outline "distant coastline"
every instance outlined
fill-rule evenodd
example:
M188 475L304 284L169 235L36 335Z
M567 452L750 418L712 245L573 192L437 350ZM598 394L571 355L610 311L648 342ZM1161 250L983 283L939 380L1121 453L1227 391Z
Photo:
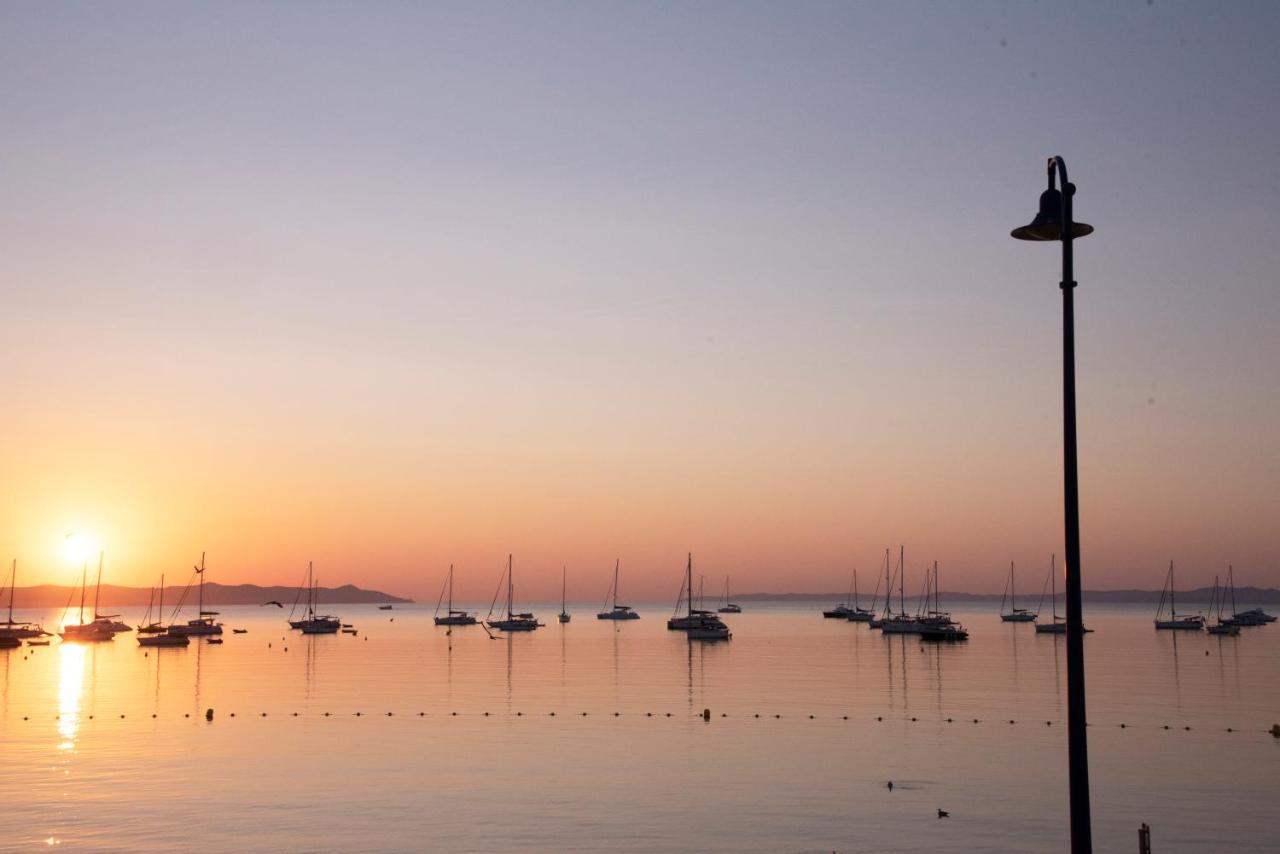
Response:
M274 599L288 605L294 601L297 591L295 586L262 586L250 584L230 585L209 582L204 585L204 598L206 605L259 605ZM414 601L375 590L367 590L348 584L335 588L320 587L317 592L318 602L324 604L406 604ZM64 607L73 594L78 604L78 588L53 585L38 585L17 590L16 598L17 606L22 609ZM120 606L130 607L147 605L151 595L150 589L118 586L104 584L101 589L101 609L106 610ZM177 602L185 587L165 585L164 597L167 606ZM193 589L188 595L188 602L194 603L195 593ZM93 598L93 588L89 588L89 600Z
M1156 590L1122 589L1118 590L1083 590L1082 597L1084 602L1125 604L1134 603L1159 603L1161 592ZM847 591L826 593L734 593L734 601L783 602L841 602L849 599ZM1280 604L1280 588L1237 587L1235 596L1237 604ZM1001 594L983 594L942 591L939 598L950 603L977 602L1000 602ZM1177 592L1177 599L1189 603L1208 603L1212 594L1212 588L1206 587ZM1020 593L1019 600L1024 603L1038 599L1038 593ZM861 597L865 602L870 599L863 593ZM1063 594L1060 588L1058 594L1060 603ZM906 597L913 601L916 597L910 594Z

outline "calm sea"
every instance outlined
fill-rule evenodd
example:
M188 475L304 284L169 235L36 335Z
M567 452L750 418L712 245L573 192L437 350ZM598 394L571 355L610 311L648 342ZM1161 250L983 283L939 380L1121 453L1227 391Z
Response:
M0 847L6 850L209 851L1066 851L1065 640L999 621L994 607L957 612L972 634L967 644L935 645L821 617L819 606L753 604L728 620L735 634L728 643L699 643L664 628L669 606L640 607L641 621L614 624L579 606L568 626L555 623L556 605L534 608L548 624L534 633L491 640L481 627L436 628L430 607L336 607L360 634L305 638L287 630L276 608L224 608L225 644L145 652L128 633L109 643L0 650ZM1280 741L1266 731L1280 720L1280 624L1245 630L1236 639L1153 631L1150 608L1093 607L1086 612L1092 796L1097 851L1135 852L1139 824L1151 824L1155 853L1280 851Z

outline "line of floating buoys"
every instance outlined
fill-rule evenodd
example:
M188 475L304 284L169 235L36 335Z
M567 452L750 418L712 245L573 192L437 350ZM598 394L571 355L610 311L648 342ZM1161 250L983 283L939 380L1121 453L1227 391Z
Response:
M1261 731L1280 739L1280 724L1273 724L1270 728ZM708 722L712 716L710 708L705 708L695 715ZM211 722L214 718L214 710L211 706L204 711L204 719ZM1126 722L1120 722L1114 725L1121 729L1133 728ZM673 718L673 712L657 713L659 717ZM1238 728L1229 725L1223 731L1230 733L1236 732ZM1175 728L1168 724L1164 724L1159 727L1166 731ZM354 717L364 717L362 710L351 713ZM394 711L387 711L382 714L386 717L395 717ZM921 722L917 716L912 716L906 719L912 722ZM462 713L452 710L448 715L455 718ZM784 716L779 712L771 716L778 721ZM269 717L269 712L263 710L258 716L265 718ZM334 713L327 711L320 713L323 717L331 717ZM649 711L644 713L645 717L653 718L656 713ZM492 713L486 711L481 713L484 718L493 717ZM300 712L295 711L288 714L294 718L300 717ZM612 717L621 718L621 711L613 711ZM85 714L85 720L95 719L95 714ZM1055 721L1046 719L1045 726L1050 728ZM52 719L59 722L62 718L61 714L55 714ZM1189 725L1185 725L1181 728L1189 733L1193 728ZM22 715L22 721L31 721L30 715ZM952 724L955 719L949 717L941 720ZM523 711L516 711L513 716L524 717ZM757 712L751 715L756 719L762 718L762 714ZM839 716L841 720L849 721L849 714ZM818 715L808 714L807 719L816 720ZM555 717L558 713L554 710L548 712L548 716ZM153 712L149 715L153 720L158 719L158 714ZM417 717L425 717L427 713L419 710ZM590 716L588 711L579 712L581 717ZM1012 725L1016 724L1016 719L1008 719L1007 724ZM718 715L722 718L729 718L728 713L723 712ZM128 717L124 712L117 717L122 720ZM885 716L876 716L875 720L882 722ZM233 718L237 716L235 712L230 712L227 717ZM977 724L981 722L979 718L973 718L972 723ZM191 713L184 713L183 718L190 719Z

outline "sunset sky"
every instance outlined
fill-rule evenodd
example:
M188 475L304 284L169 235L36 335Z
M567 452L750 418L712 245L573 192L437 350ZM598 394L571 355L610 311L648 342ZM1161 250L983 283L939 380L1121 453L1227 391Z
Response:
M1279 5L1153 2L1056 5L1044 3L350 4L6 4L0 8L0 558L17 557L24 584L70 582L76 570L60 548L71 531L104 548L110 582L146 586L208 554L212 581L292 584L313 559L322 584L353 583L432 600L449 562L459 565L459 596L487 600L509 551L526 598L556 597L567 564L571 598L602 599L616 557L629 598L673 599L687 550L718 589L726 572L739 592L841 590L855 565L868 592L884 548L904 543L911 575L938 559L945 588L1000 592L1010 559L1038 580L1061 543L1060 301L1057 246L1013 242L1008 231L1034 214L1048 154L1062 153L1079 188L1075 213L1098 230L1076 247L1084 587L1159 587L1171 557L1185 586L1206 584L1233 562L1239 584L1280 585L1280 160Z

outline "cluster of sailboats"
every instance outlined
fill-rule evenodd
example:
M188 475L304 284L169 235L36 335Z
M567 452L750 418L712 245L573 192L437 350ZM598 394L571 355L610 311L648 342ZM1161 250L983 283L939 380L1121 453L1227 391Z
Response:
M869 609L860 606L857 590L857 572L853 572L848 600L822 612L823 617L864 623L887 634L919 634L922 639L951 641L966 640L969 634L939 606L936 562L925 574L924 586L914 613L907 612L902 578L903 554L901 548L898 564L890 575L890 551L886 550L883 566L886 594L882 611L877 615L876 605L880 589L879 580ZM1277 620L1258 607L1239 612L1236 605L1233 568L1229 567L1225 584L1216 575L1207 614L1177 612L1173 567L1171 561L1154 622L1157 630L1204 630L1215 635L1236 636L1242 627L1260 626ZM1056 604L1056 557L1052 558L1036 610L1017 606L1015 569L1012 562L1000 603L1000 619L1008 623L1033 623L1038 634L1066 634L1066 618L1058 614ZM1050 600L1051 619L1045 623L1040 621L1046 593ZM896 580L898 588L898 611L893 611L893 588Z
M900 547L897 566L891 566L891 550L887 549L870 607L860 605L856 569L852 574L847 600L823 611L823 617L863 623L886 634L914 634L927 641L967 641L969 632L941 608L937 561L927 568L914 613L907 610L905 594L905 549ZM204 637L216 644L224 630L217 613L204 605L205 557L203 553L176 605L165 620L165 576L153 590L143 620L135 629L141 647L187 647L192 637ZM1205 631L1214 635L1236 636L1242 627L1261 626L1277 619L1258 608L1237 610L1233 567L1229 567L1224 584L1216 575L1207 614L1177 612L1173 565L1171 561L1154 622L1156 630ZM433 617L436 626L483 625L488 631L529 632L544 626L533 613L515 610L513 558L509 555L485 619L453 606L454 566L449 567ZM702 607L702 578L695 594L690 553L673 613L666 623L669 630L683 632L692 640L729 640L733 635L719 615L741 613L741 607L731 601L728 576L715 610ZM114 615L99 612L103 561L100 554L91 618L87 618L87 564L82 568L77 621L70 621L75 587L68 600L58 635L67 642L102 642L134 629ZM1057 613L1056 558L1052 558L1038 606L1033 610L1017 605L1015 568L1012 563L1001 600L1000 619L1008 623L1034 623L1036 633L1064 634L1067 620ZM289 627L306 635L343 633L356 634L355 628L336 615L319 613L319 585L310 562L287 619ZM37 623L13 619L17 566L15 559L8 575L8 616L0 625L0 649L28 644L44 645L53 634ZM621 561L617 562L597 620L629 621L641 618L634 608L619 601ZM194 583L198 595L195 619L177 620ZM561 608L557 619L563 624L572 620L566 606L567 576L562 573ZM1046 593L1050 601L1051 619L1040 622ZM877 610L882 580L884 584L884 602ZM893 605L896 582L897 608Z
M1237 636L1242 628L1259 626L1276 621L1276 617L1266 613L1260 607L1238 612L1236 604L1233 567L1229 566L1225 584L1220 584L1220 576L1215 576L1207 613L1179 614L1177 610L1173 562L1171 560L1154 621L1156 630L1175 630L1206 631L1210 634L1222 636ZM1226 611L1228 598L1230 602L1230 615Z
M850 587L850 602L840 603L834 608L822 611L824 617L864 623L887 634L914 634L927 641L942 642L954 642L968 640L968 629L955 621L940 605L937 562L926 569L921 593L914 613L907 611L905 595L905 548L900 546L899 559L891 574L891 551L886 549L882 567L884 571L885 595L882 611L877 615L875 604L879 597L879 579L870 609L862 608L858 600L856 569ZM893 611L894 581L898 587L898 609Z
M465 626L481 624L488 630L507 632L533 631L544 626L533 613L515 610L515 588L513 574L513 557L509 555L486 617L482 621L470 612L454 608L453 600L454 566L450 567L439 596L433 620L436 626ZM691 640L729 640L733 635L717 613L741 613L741 607L730 601L728 578L716 612L701 607L701 592L695 597L692 584L692 554L688 558L685 575L673 614L667 625L670 630L684 631ZM624 621L639 620L641 615L630 606L619 601L620 577L620 560L615 562L614 572L601 609L596 615L597 620ZM562 570L562 598L558 621L562 624L571 622L571 615L567 610L567 574Z

